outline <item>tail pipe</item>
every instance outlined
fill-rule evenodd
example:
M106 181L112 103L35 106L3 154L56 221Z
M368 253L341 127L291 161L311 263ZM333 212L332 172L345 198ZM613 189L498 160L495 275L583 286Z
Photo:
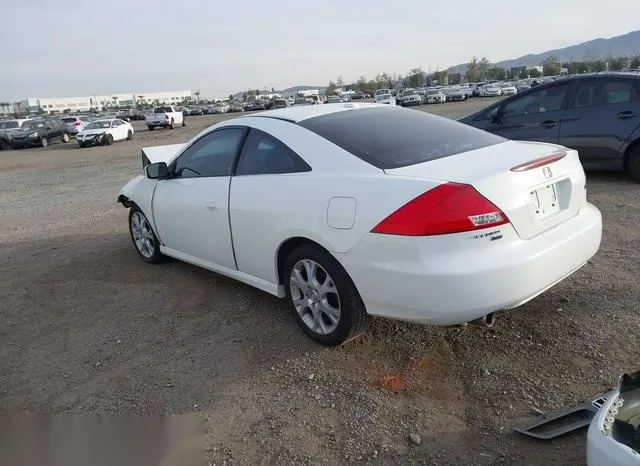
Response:
M492 327L495 321L495 317L493 313L490 313L486 315L474 320L470 322L469 323L473 325L480 326L488 328Z

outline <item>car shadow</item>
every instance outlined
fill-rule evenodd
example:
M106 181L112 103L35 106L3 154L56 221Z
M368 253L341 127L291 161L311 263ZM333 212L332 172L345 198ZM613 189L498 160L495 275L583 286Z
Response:
M102 235L78 235L0 245L0 289L3 322L0 332L0 410L23 410L54 413L127 412L183 412L215 399L236 382L260 368L322 349L300 331L281 300L222 276L181 262L170 260L160 265L149 265L140 260L131 246L128 235L111 233Z

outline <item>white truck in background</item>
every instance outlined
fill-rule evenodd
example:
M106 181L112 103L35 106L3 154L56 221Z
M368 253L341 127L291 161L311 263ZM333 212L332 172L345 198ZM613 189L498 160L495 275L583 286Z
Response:
M172 129L177 125L186 126L184 114L173 106L162 106L154 109L153 114L147 115L146 124L149 130L151 131L158 127L168 128Z

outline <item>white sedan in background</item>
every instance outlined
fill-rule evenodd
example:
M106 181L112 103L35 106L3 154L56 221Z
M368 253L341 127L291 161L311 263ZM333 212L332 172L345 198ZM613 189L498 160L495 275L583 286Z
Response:
M108 119L104 120L99 120L88 123L82 131L75 136L78 143L79 147L84 147L92 145L109 145L116 141L133 139L134 132L133 127L130 123L119 119Z
M576 151L555 144L512 141L442 117L395 106L363 103L292 107L226 120L206 129L186 143L142 149L143 172L122 188L117 200L129 209L129 230L135 250L144 261L155 264L167 255L225 275L285 299L300 327L312 338L326 345L340 345L364 332L371 315L435 325L450 325L472 321L491 326L494 312L520 306L581 268L599 249L603 227L599 210L587 202L585 176Z
M518 91L515 85L514 84L509 82L510 83L504 83L500 85L502 95L514 95L518 93Z
M426 103L429 104L446 103L446 96L443 90L439 88L426 89Z
M390 89L379 89L374 92L374 99L375 103L392 105L396 105L396 100L391 93Z
M497 84L487 84L480 87L478 91L480 97L493 97L502 95L502 91L501 87Z

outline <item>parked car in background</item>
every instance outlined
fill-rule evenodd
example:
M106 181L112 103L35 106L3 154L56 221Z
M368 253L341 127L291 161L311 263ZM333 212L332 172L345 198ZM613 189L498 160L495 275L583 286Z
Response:
M205 114L202 106L191 106L190 108L189 106L189 111L188 115L191 116L197 116Z
M116 200L129 210L129 228L133 249L145 263L159 263L166 254L235 279L286 300L293 316L305 334L325 345L340 345L364 332L371 315L434 325L453 325L478 320L493 322L493 312L519 307L583 267L599 249L603 224L599 210L587 202L585 176L575 151L554 145L512 141L429 113L376 104L292 107L216 123L184 144L143 149L143 175L138 175L120 190ZM534 210L531 192L537 195L539 205Z
M326 103L328 104L335 103L342 103L343 101L343 100L340 96L336 95L329 95L328 97L327 95L327 99Z
M51 142L58 141L65 143L69 142L70 136L65 124L60 118L54 117L45 117L26 121L21 125L20 130L12 134L11 142L11 146L17 149L37 146L48 147Z
M146 124L150 131L158 127L174 129L176 125L186 126L185 118L182 112L178 111L175 107L171 106L155 107L153 114L147 117Z
M234 101L230 103L229 108L229 112L244 112L245 108L243 103L238 101Z
M374 92L374 99L375 103L383 104L396 105L396 98L394 98L389 89L379 89Z
M557 144L577 150L584 167L594 169L625 170L633 180L640 182L640 76L635 74L613 73L601 73L590 75L579 75L538 85L463 118L462 122L510 139L534 141Z
M478 83L473 83L469 84L469 85L472 90L473 96L480 96L480 87L485 86L483 85L489 84L486 82L476 82Z
M473 97L473 91L469 85L467 84L460 84L458 87L465 93L467 99Z
M290 107L290 106L287 100L285 99L274 99L273 102L272 108L275 109L280 109Z
M213 107L213 113L220 114L228 113L230 109L230 105L224 102L216 103Z
M531 85L526 82L519 82L515 84L517 92L518 93L527 90L531 88Z
M0 121L0 150L8 150L11 146L12 134L18 132L20 128L23 123L31 120L25 119L14 119L8 120Z
M401 106L407 106L420 105L423 103L421 98L416 89L412 88L406 88L405 90L404 88L400 97L397 101Z
M466 100L467 96L466 90L457 85L455 86L449 86L444 88L443 91L448 102L461 101Z
M74 135L82 131L87 124L92 121L92 118L88 116L66 116L61 118L65 124L68 131L70 135Z
M126 121L130 121L132 113L132 110L128 109L122 109L117 111L115 117L122 120Z
M501 95L507 96L509 95L513 95L518 93L518 91L516 87L513 83L509 82L505 82L500 84L501 91Z
M304 97L299 97L294 99L294 102L292 106L303 106L312 105L312 104L309 99L308 99Z
M492 84L487 84L480 87L478 91L480 97L493 97L502 95L502 91L501 87L497 84L491 83Z
M446 103L446 96L441 88L428 88L426 92L426 103L429 104Z
M109 120L99 120L88 123L83 131L76 135L76 139L79 147L84 147L92 145L110 145L114 142L124 140L129 140L133 139L134 131L133 127L130 123L120 119L113 119Z

